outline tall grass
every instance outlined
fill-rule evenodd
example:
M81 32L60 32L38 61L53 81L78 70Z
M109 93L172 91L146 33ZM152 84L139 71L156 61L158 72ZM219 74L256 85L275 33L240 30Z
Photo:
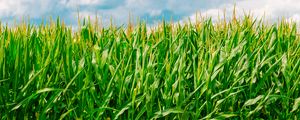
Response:
M87 21L81 26L79 31L74 32L59 21L37 26L26 24L20 24L15 27L10 27L1 25L0 30L0 115L1 119L160 119L222 119L226 118L245 119L263 118L268 119L295 119L300 117L300 61L300 42L296 24L284 21L272 25L268 25L247 15L240 19L234 19L230 21L221 21L214 23L208 18L199 20L195 23L176 24L163 22L154 29L150 29L142 22L135 26L123 27L112 26L103 29L97 25Z

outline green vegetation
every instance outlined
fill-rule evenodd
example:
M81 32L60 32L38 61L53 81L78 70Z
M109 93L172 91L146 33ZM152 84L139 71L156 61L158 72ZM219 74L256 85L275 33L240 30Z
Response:
M295 23L282 21L273 25L268 25L260 20L255 20L246 15L241 19L233 19L229 21L220 21L213 23L211 19L207 18L200 19L195 23L176 24L163 22L154 29L149 29L143 22L135 26L130 24L126 27L111 26L104 28L96 23L86 22L76 32L59 21L37 26L22 23L14 27L0 26L0 119L7 119L135 119L222 119L226 118L247 119L259 118L272 119L294 119L300 117L300 40Z

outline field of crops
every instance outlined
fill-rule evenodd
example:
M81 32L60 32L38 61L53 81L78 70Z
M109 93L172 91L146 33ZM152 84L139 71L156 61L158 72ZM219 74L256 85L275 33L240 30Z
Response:
M199 19L194 23L177 24L164 22L152 29L142 22L136 25L100 27L98 23L83 22L76 32L59 21L40 25L21 24L8 27L2 24L0 28L0 119L139 119L222 119L226 118L245 119L261 118L268 119L295 119L300 117L300 40L295 23L283 21L269 25L258 19L256 20L247 15L242 18L215 22L208 18Z

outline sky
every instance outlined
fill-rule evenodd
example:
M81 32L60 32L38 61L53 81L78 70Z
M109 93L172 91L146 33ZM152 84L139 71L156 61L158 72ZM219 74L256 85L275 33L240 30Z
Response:
M67 25L77 25L78 15L82 18L87 18L89 15L91 19L95 19L96 15L101 20L103 24L109 24L111 18L114 24L120 25L128 23L128 17L131 16L132 20L140 19L145 21L149 24L154 24L159 22L163 18L168 21L184 21L190 19L192 20L196 18L196 14L199 13L204 16L212 17L212 19L217 19L218 15L222 15L225 11L226 15L230 17L232 14L233 9L235 5L239 15L250 12L255 17L260 18L264 16L270 21L278 21L278 19L286 19L298 22L300 21L300 0L0 0L0 20L4 23L12 24L22 20L30 18L30 22L36 24L40 24L43 20L51 18L57 18L58 16L64 20Z

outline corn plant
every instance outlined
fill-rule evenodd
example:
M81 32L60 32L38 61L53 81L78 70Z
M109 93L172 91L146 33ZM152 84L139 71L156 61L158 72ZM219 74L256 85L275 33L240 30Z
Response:
M7 119L227 119L253 119L257 118L270 119L296 119L300 117L300 40L295 23L282 20L272 25L267 24L246 14L243 18L225 21L212 22L212 18L204 18L194 23L190 22L182 24L171 23L163 21L154 28L148 27L146 23L140 22L135 25L99 27L99 25L88 20L79 25L79 30L74 31L59 20L40 25L21 23L15 26L0 25L0 119Z

